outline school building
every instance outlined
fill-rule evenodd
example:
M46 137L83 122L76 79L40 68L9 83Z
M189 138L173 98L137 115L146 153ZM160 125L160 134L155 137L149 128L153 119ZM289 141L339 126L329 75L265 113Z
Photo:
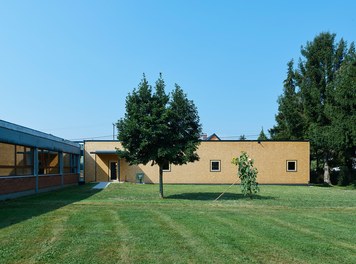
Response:
M121 142L114 140L88 140L80 144L15 124L0 120L0 200L54 189L81 182L103 182L111 181L139 183L158 183L159 169L157 165L130 165L116 154L116 149L122 148ZM164 167L164 183L179 184L231 184L237 181L237 167L231 163L232 158L240 156L243 150L255 161L255 167L259 170L257 179L260 184L308 184L310 168L310 146L309 141L294 141L222 140L214 133L209 137L203 137L197 151L201 160L181 166L168 164Z
M237 181L237 167L231 163L232 158L240 156L241 152L244 151L255 161L254 165L258 170L258 175L257 179L260 184L309 184L310 158L310 145L308 141L271 141L245 140L241 141L221 140L218 136L214 135L213 136L201 141L198 149L199 161L180 166L176 165L167 164L164 169L163 179L164 183L181 184L231 184ZM134 165L130 166L124 159L120 159L116 153L116 149L122 147L119 141L108 140L110 141L84 141L84 176L86 182L110 181L131 182L158 183L159 169L157 165L151 166L151 164L143 165Z
M63 187L72 184L78 184L80 169L80 145L76 143L48 134L28 128L4 121L0 119L0 200L41 192Z

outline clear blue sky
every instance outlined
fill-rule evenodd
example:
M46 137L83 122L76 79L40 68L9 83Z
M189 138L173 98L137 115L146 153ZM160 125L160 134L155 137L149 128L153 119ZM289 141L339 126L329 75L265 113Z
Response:
M1 96L0 115L1 119L69 139L93 138L112 139L112 123L124 116L126 96L140 81L144 72L152 85L162 71L169 92L177 82L195 103L198 108L204 132L210 134L215 133L227 139L244 134L250 139L255 139L262 126L266 132L274 124L278 106L276 100L282 92L288 60L300 58L300 47L320 33L327 31L337 34L338 41L342 36L348 43L356 40L356 1L237 1L156 0L146 1L29 1L1 0L0 5L0 86Z

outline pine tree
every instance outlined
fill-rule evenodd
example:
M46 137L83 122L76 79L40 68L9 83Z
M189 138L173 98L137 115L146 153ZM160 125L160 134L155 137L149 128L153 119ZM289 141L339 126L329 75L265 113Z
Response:
M246 137L243 133L241 136L240 134L239 140L246 140Z
M355 52L354 44L351 44L348 52L346 52L347 46L346 42L342 39L338 42L335 41L335 34L327 33L318 34L312 42L307 42L306 46L301 48L301 57L296 70L294 70L292 61L288 63L288 71L286 80L284 82L284 88L283 95L278 99L279 107L279 111L276 117L276 124L270 131L272 139L310 139L311 145L311 158L316 161L317 168L322 169L320 161L324 162L324 181L330 184L329 167L331 161L335 162L339 153L334 142L336 139L334 136L335 132L340 125L334 115L338 113L337 108L339 108L340 100L344 94L338 99L335 97L337 89L334 83L346 78L345 73L342 75L338 73L344 67L345 61L349 61ZM339 87L342 91L346 90Z
M354 44L352 43L348 52L345 57L345 59L342 63L340 68L336 75L333 83L328 86L328 93L332 96L333 100L328 102L326 106L326 114L331 121L331 125L329 127L329 143L332 148L339 153L341 165L346 166L350 172L352 169L352 159L354 148L356 145L356 72L356 56Z
M280 96L277 101L279 105L278 112L276 116L276 120L277 124L273 128L269 130L272 140L290 140L303 139L303 117L301 105L300 93L296 91L296 86L295 73L293 67L293 59L288 64L287 78L284 81L284 86L283 95Z
M332 94L327 92L327 86L332 84L336 74L340 67L345 55L345 42L341 39L340 43L335 43L335 34L325 33L321 33L311 42L307 42L307 45L301 49L301 53L305 59L300 61L297 77L297 82L300 88L306 127L303 135L311 140L312 151L318 162L323 159L324 165L324 182L330 184L329 163L332 158L333 153L330 144L330 130L328 129L331 125L331 121L326 114L325 107L329 102L332 102Z
M264 134L263 126L261 130L261 131L257 139L258 140L268 140L268 139L265 133Z

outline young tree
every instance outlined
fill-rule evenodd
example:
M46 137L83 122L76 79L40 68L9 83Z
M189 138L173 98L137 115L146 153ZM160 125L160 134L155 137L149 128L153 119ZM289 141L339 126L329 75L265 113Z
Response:
M117 122L118 134L118 139L122 142L123 150L118 150L119 156L126 159L131 165L144 164L151 162L151 166L157 164L159 168L159 189L160 197L163 198L163 166L169 163L180 165L195 161L199 159L196 151L198 147L201 128L197 109L192 101L188 100L182 89L177 84L170 97L165 92L165 84L161 74L156 83L154 92L144 76L137 89L127 96L126 101L126 110L125 117L121 119Z
M260 191L259 190L259 189L257 181L256 183L258 171L254 166L254 160L250 159L247 153L245 152L241 152L241 154L239 158L233 158L231 163L238 166L238 175L241 181L241 188L242 192L245 196L248 195L251 199L253 195L254 194Z

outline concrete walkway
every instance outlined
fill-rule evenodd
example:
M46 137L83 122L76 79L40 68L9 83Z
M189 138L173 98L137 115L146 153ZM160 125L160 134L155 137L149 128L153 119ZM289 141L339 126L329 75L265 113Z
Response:
M100 182L91 189L104 189L111 184L109 183L111 182Z

